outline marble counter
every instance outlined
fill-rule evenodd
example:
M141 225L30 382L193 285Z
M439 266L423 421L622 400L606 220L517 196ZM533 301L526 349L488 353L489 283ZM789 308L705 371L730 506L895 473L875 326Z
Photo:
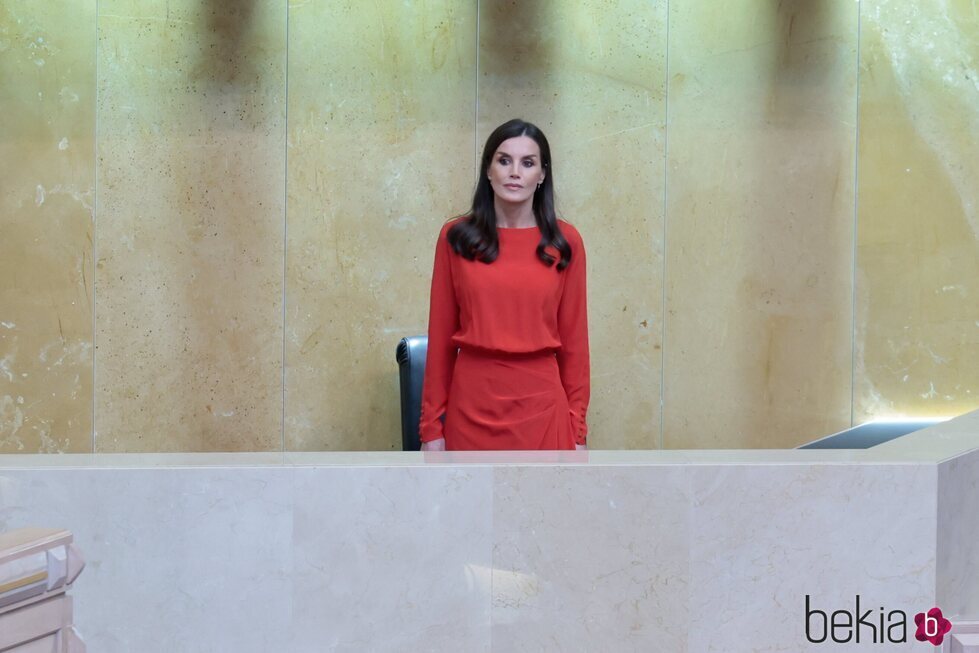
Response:
M341 453L0 456L0 530L30 525L68 527L90 564L74 586L77 625L92 651L638 651L774 651L869 650L932 651L934 647L914 641L913 615L938 604L952 620L979 617L979 411L867 450L605 451L512 454ZM808 643L804 602L809 595L812 609L853 611L857 594L864 609L902 610L910 623L905 644L873 644L865 628L861 644Z

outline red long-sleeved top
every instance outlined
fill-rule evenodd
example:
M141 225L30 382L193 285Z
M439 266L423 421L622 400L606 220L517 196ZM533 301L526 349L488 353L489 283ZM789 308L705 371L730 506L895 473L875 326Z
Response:
M586 258L582 237L573 226L559 219L559 228L572 249L571 263L562 271L556 271L559 251L549 247L547 251L556 259L550 268L536 256L536 248L542 236L538 228L499 228L499 257L490 264L467 260L453 251L447 240L447 232L461 217L443 224L436 247L431 291L427 361L424 380L420 425L421 442L443 438L443 426L439 418L445 412L457 350L461 346L508 353L527 353L551 350L556 353L562 383L568 399L576 444L585 444L587 433L586 415L590 396L590 370L587 323Z

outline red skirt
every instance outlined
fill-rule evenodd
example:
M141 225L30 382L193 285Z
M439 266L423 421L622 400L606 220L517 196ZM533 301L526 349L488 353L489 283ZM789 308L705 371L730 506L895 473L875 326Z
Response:
M508 354L463 348L458 352L450 387L444 425L446 450L575 450L569 403L561 381L557 360L553 352L526 354Z

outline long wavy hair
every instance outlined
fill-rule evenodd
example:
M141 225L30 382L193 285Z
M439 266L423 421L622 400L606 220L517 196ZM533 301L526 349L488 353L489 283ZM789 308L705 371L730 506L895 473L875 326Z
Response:
M547 266L554 265L555 258L544 249L551 246L561 254L556 270L563 270L571 262L571 248L558 226L554 205L553 185L554 177L548 141L542 131L534 124L518 119L513 119L497 127L487 139L482 155L480 169L470 211L447 232L448 241L455 252L469 260L478 260L487 264L494 262L499 255L499 243L494 202L495 194L488 178L488 170L494 155L501 144L508 139L523 136L531 137L540 147L541 162L545 175L542 183L535 191L532 202L532 208L541 237L536 249L537 257Z

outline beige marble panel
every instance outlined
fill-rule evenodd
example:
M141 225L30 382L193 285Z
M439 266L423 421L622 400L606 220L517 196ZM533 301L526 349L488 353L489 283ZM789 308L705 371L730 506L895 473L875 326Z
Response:
M97 244L96 450L101 451L176 451L265 450L281 448L281 400L285 118L286 6L282 3L223 3L194 0L99 0L99 218Z
M694 466L633 467L627 466L566 467L560 466L496 467L493 486L492 651L701 651L688 645L690 634L687 624L700 611L690 599L691 541L704 539L709 533L690 531L694 514L690 492Z
M868 0L862 3L860 81L860 115L855 387L856 421L899 415L933 416L961 414L979 406L979 186L979 13L971 0L909 2Z
M0 453L31 452L80 452L92 450L92 317L93 275L92 245L95 174L95 0L74 2L69 12L59 3L7 0L0 4Z
M814 608L828 610L852 608L859 593L866 607L888 606L911 614L935 605L936 557L937 470L934 465L896 464L795 464L787 465L750 465L694 466L689 468L691 505L688 598L692 609L687 652L757 653L783 651L795 653L902 651L936 651L915 642L913 621L910 646L882 646L871 643L869 629L864 628L861 645L826 642L810 645L805 638L805 597L809 594ZM812 637L821 638L814 617Z
M480 2L478 148L495 126L518 116L541 126L551 143L558 212L581 231L588 254L589 318L592 371L592 398L589 413L589 446L602 449L653 448L659 446L662 314L663 220L666 54L666 3L635 0L615 3L611 11L607 2L591 0L584 2Z
M938 495L936 588L938 604L950 614L974 617L979 614L979 586L974 580L979 572L979 549L975 544L979 539L979 481L979 450L975 450L938 465Z
M399 395L395 348L401 337L426 333L429 289L435 243L440 226L448 217L466 210L474 177L475 3L446 0L405 3L351 3L325 0L291 3L289 10L289 126L286 318L286 394L285 443L286 450L388 450L401 448Z
M791 447L850 425L851 295L856 87L857 3L747 0L721 5L703 0L671 4L667 229L664 442L667 448Z
M290 579L291 593L282 598L291 601L291 645L271 647L275 650L303 652L373 652L490 653L494 537L493 484L496 471L493 467L433 466L421 468L376 467L370 470L358 466L331 469L313 466L289 471L295 498L303 504L291 503L291 537L287 538L289 567L278 574Z

